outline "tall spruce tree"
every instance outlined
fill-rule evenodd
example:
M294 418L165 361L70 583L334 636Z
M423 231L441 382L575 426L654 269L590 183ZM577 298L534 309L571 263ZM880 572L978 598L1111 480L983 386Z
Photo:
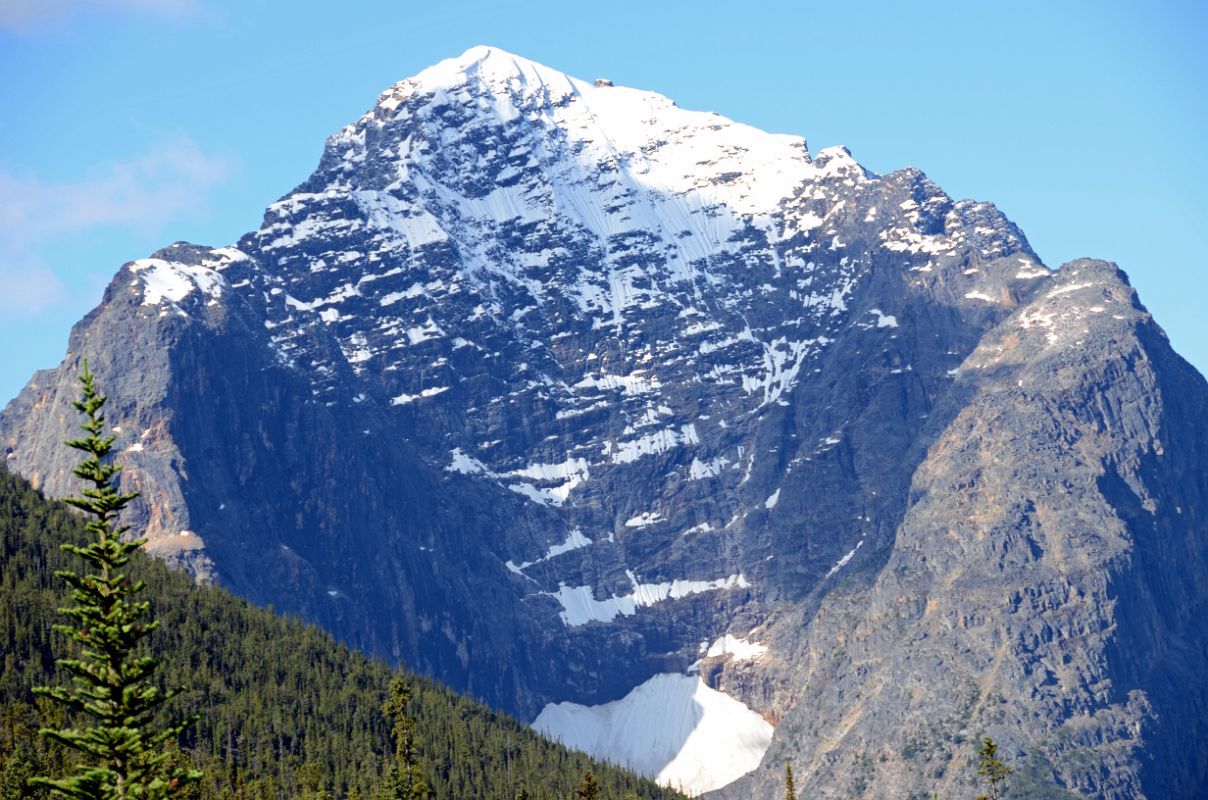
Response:
M797 797L793 772L790 762L786 758L785 767L785 800L796 800Z
M87 454L72 473L92 485L66 502L90 516L85 529L95 538L83 546L65 543L62 549L83 559L94 572L83 574L67 570L54 573L69 586L75 606L59 609L73 624L53 626L80 646L79 658L58 658L57 667L72 676L72 686L38 687L33 691L63 705L77 722L92 718L88 726L41 730L42 735L86 756L73 773L61 778L39 776L30 780L72 800L158 800L183 795L187 785L201 776L172 758L166 748L195 718L159 725L155 719L163 704L180 690L164 691L152 682L160 660L146 655L144 640L159 624L148 617L149 603L132 599L146 587L142 581L131 582L121 569L146 539L121 540L130 527L118 523L119 514L136 495L118 493L112 480L122 467L107 462L115 437L104 435L105 419L100 412L107 399L96 390L95 380L85 360L81 376L82 399L72 404L85 415L84 438L69 440L66 444Z
M979 752L979 763L977 774L985 778L989 786L989 793L977 796L976 800L1000 800L1003 787L1007 776L1011 773L1011 769L997 758L998 746L991 738L985 737Z
M393 719L393 729L396 747L395 762L390 766L386 781L387 800L429 800L429 790L418 755L416 743L416 722L409 709L413 697L411 687L403 677L396 677L391 683L389 696L383 705L383 712Z

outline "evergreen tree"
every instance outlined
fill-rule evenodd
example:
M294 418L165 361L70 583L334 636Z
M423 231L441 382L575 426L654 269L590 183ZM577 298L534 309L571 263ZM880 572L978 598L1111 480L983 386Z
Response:
M998 746L990 737L985 737L979 753L980 759L977 774L984 777L989 785L989 793L977 796L976 800L1000 800L1003 783L1011 771L1003 762L997 759Z
M0 773L0 800L25 800L27 783L31 776L28 764L23 761L12 759Z
M391 683L389 696L382 708L384 713L393 719L393 730L396 748L395 763L391 765L386 782L388 797L392 800L428 800L429 790L417 753L416 740L416 723L409 710L413 695L410 685L401 677L396 677Z
M786 758L785 767L785 800L796 800L797 797L796 792L794 778L791 764Z
M575 800L599 800L599 787L596 779L590 770L584 772L581 782L576 791Z
M68 569L54 573L69 585L75 606L59 610L74 624L53 626L81 646L79 658L58 658L58 668L72 675L72 687L35 687L34 693L53 699L75 715L94 719L87 728L41 729L42 736L87 756L74 773L58 779L40 776L29 781L73 800L155 800L183 795L187 785L201 776L174 760L165 748L194 720L190 717L168 725L154 725L157 710L178 691L164 692L151 681L160 660L146 655L140 644L159 624L147 618L149 603L132 599L146 587L142 581L131 582L121 570L145 539L121 540L128 527L117 523L120 512L137 495L119 493L111 482L121 466L105 463L115 437L104 435L105 418L100 413L106 398L99 393L85 361L80 379L83 397L73 405L86 416L84 438L66 441L67 445L87 454L72 473L93 485L66 502L91 516L85 529L94 538L84 546L63 543L61 549L83 559L95 572L82 575Z

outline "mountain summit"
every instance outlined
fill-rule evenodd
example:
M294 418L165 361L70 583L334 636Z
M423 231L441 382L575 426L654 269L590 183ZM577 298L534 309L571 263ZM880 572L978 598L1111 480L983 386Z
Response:
M8 464L54 496L70 492L66 438L78 361L86 355L110 399L126 489L143 491L138 513L153 553L261 603L317 622L353 644L420 670L520 715L548 734L690 789L738 797L775 797L786 758L811 795L921 795L964 791L975 772L977 738L989 734L1011 755L1018 784L1055 796L1194 797L1208 779L1207 664L1208 385L1172 349L1116 267L1092 260L1049 269L992 204L952 199L916 169L871 174L842 147L810 154L802 138L768 134L641 90L579 80L493 48L476 48L390 87L364 116L328 139L318 169L234 246L215 249L178 243L121 268L100 305L75 327L63 365L37 374L0 417Z

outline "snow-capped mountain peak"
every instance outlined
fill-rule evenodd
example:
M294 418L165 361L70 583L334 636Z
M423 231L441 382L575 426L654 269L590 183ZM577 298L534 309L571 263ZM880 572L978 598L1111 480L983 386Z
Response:
M659 93L579 79L493 47L474 47L458 58L448 59L396 85L382 95L375 110L361 121L388 124L417 117L445 122L450 105L487 118L474 120L469 116L458 121L500 126L527 122L552 135L536 153L549 157L570 154L585 170L594 171L602 164L614 166L629 187L658 195L691 194L699 203L723 205L738 213L767 213L811 176L808 151L802 137L769 134L709 112L687 111ZM355 138L355 125L347 131Z
M392 111L391 98L404 98L410 94L452 91L467 84L485 86L500 94L511 93L533 95L544 93L550 101L556 101L576 91L581 81L575 81L564 73L495 47L480 45L469 49L459 56L443 60L412 77L401 81L381 96L378 104Z
M970 674L1002 662L998 686L1028 704L1057 691L1043 664L1056 662L1028 609L1110 586L1061 583L1113 550L1079 545L1062 515L1072 502L1067 480L1030 472L1017 447L1052 458L1098 458L1112 442L1072 450L1069 443L1162 428L1143 400L1154 384L1113 388L1152 362L1111 350L1146 323L1127 286L1104 264L1049 270L992 204L952 199L916 169L874 175L841 146L808 154L804 138L769 134L709 112L685 110L658 93L578 79L494 48L478 47L392 86L366 114L328 140L319 168L232 248L171 247L127 267L73 340L73 354L98 348L123 430L124 479L147 498L146 524L158 553L207 569L249 597L322 622L352 640L473 692L566 736L591 729L581 743L698 788L717 787L761 761L765 788L780 778L780 753L805 752L819 775L842 753L901 753L910 736L970 713L963 696L933 697L900 684L899 665L925 677L952 664ZM35 475L70 474L37 462L70 432L53 430L68 417L35 385L4 421L12 467ZM1137 498L1146 475L1103 476L1151 462L1126 449L1111 464L1094 466L1078 496L1102 528L1193 503L1162 499L1112 517L1096 491ZM737 759L721 764L717 730L738 725L749 733ZM1028 653L967 661L987 641L1030 641ZM1022 586L1046 563L1051 582L1019 594L1001 583L1015 557ZM1117 396L1087 418L1068 412L1087 393ZM632 736L653 696L666 723ZM861 623L857 599L876 579L875 614ZM1015 633L982 634L1006 613L1019 615ZM1117 625L1103 613L1068 629L1108 631ZM949 605L931 615L920 585ZM53 391L74 392L68 363ZM860 742L827 721L851 720ZM938 741L936 764L957 764ZM802 670L816 682L802 700ZM1175 441L1145 451L1159 459ZM1096 357L1094 380L1078 383Z
M965 223L948 197L913 172L887 181L863 169L845 147L827 148L812 162L802 137L769 134L708 112L684 110L657 93L579 79L492 47L476 47L391 87L370 112L329 140L320 169L301 189L269 207L264 226L239 244L273 266L243 279L263 296L267 326L281 364L308 367L317 397L334 404L349 370L369 383L368 396L414 420L438 470L473 462L469 474L561 511L568 531L582 527L596 548L615 548L637 518L684 530L741 526L741 514L710 522L659 495L601 513L593 492L656 460L683 464L663 480L683 493L696 481L726 485L740 495L758 465L749 430L751 415L787 405L831 344L853 324L852 299L878 263L903 274L933 272L945 257L971 250L980 258L1031 255L994 211L979 211L976 229ZM629 576L608 587L544 585L545 596L609 603L646 584ZM524 443L484 450L483 442L506 441L515 425L505 414L481 412L502 403L546 406L550 413L529 418ZM742 573L737 564L719 564L707 573L671 574L669 580L709 586ZM552 542L534 542L532 551L511 553L501 563L533 563ZM316 327L335 337L339 351L312 347ZM500 388L490 397L470 387L487 374ZM878 318L893 319L892 298L877 306ZM499 373L500 358L515 363Z

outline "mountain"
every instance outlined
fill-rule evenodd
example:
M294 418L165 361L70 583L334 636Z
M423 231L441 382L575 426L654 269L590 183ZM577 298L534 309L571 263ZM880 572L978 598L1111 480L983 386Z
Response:
M364 116L329 139L316 172L267 210L261 227L224 249L179 243L121 268L100 305L75 327L63 365L37 374L0 417L8 464L52 496L68 493L68 457L57 444L70 432L74 374L85 355L111 398L127 486L144 492L137 518L156 555L252 600L316 622L342 638L505 708L550 734L697 791L771 798L788 758L810 796L954 793L973 781L978 737L991 734L1036 790L1110 797L1193 797L1208 781L1208 686L1195 678L1208 664L1205 430L1208 385L1175 353L1114 265L1089 260L1049 270L1016 227L989 203L952 199L915 168L877 176L840 147L810 153L803 138L770 134L603 80L587 83L493 48L476 48L390 87ZM715 731L743 731L740 746Z

